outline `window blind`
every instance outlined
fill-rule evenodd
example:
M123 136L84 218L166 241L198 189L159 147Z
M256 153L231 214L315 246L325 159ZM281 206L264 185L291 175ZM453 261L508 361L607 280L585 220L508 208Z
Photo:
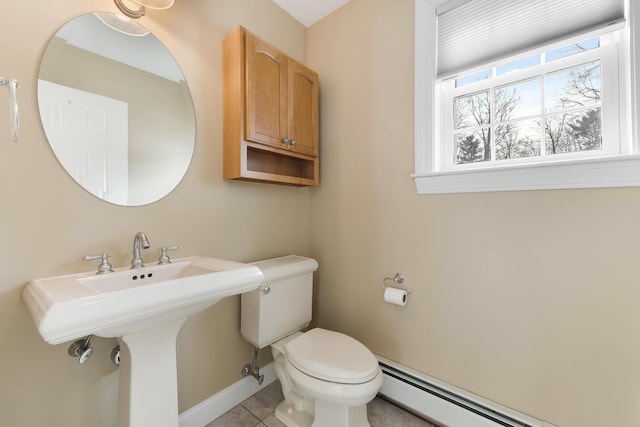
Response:
M624 0L450 0L437 8L438 18L437 62L438 78L445 78L465 70L529 50L600 27L604 28L612 23L624 20Z

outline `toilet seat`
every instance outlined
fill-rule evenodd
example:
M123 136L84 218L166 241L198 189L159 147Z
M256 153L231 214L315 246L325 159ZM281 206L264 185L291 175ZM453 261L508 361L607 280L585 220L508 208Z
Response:
M286 344L286 356L291 365L305 374L324 381L346 384L360 384L373 380L380 372L378 363L371 351L358 341L347 335L318 328L300 335Z
M304 396L311 397L315 402L320 401L329 402L340 405L352 406L365 405L375 397L382 385L384 375L378 366L376 374L372 380L364 383L353 384L328 381L316 378L301 371L292 364L289 359L284 358L286 372L298 391Z

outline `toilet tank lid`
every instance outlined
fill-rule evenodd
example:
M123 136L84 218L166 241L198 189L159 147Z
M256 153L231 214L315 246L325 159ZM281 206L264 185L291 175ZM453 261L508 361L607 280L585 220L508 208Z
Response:
M317 261L313 259L295 255L286 256L259 261L251 263L253 265L257 267L263 272L264 278L263 283L267 283L276 280L280 280L285 278L313 272L317 270L318 266Z
M286 354L289 361L294 367L308 375L322 380L345 384L358 384L370 381L378 375L380 369L377 360L370 350L361 343L348 335L319 328L315 328L286 343Z

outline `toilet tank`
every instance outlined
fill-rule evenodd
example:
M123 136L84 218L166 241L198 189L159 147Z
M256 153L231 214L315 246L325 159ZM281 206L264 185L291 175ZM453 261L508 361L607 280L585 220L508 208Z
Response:
M313 259L292 255L251 263L260 269L264 275L264 279L258 290L245 293L241 295L241 333L244 338L258 348L262 348L290 334L306 327L311 322L312 312L313 273L318 267L318 263Z

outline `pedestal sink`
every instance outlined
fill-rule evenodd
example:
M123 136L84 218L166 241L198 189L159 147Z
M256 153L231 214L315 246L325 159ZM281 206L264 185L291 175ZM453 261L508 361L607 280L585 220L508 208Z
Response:
M22 296L44 340L51 344L57 344L91 335L118 338L123 354L120 367L119 427L178 427L176 363L176 337L184 321L191 315L213 305L226 296L235 295L256 289L263 279L263 273L255 266L206 257L192 257L175 260L170 264L149 266L139 269L119 268L108 274L83 273L33 280L24 289Z

